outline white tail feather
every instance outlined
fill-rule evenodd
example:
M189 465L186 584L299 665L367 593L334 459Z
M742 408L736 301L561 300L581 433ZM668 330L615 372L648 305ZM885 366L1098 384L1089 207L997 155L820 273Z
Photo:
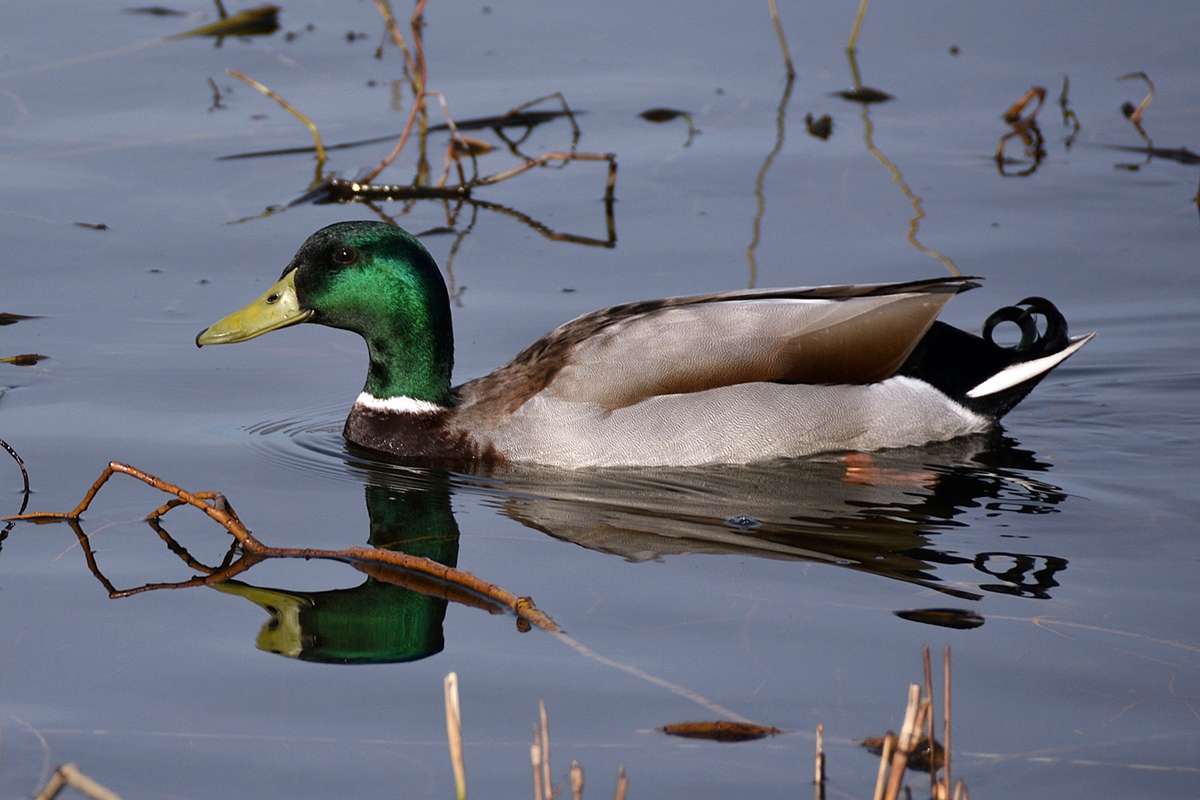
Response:
M1048 372L1077 351L1095 336L1095 332L1074 338L1066 348L1054 354L1040 358L1014 364L1007 367L968 391L965 395L970 398L979 398L1000 392L1044 374Z

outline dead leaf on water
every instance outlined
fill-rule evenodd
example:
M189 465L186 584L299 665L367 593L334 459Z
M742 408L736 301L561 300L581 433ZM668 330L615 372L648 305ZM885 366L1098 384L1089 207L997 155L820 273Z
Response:
M19 321L29 319L36 319L40 317L35 316L16 314L4 312L0 314L0 326L14 324Z
M242 11L209 24L167 38L178 39L199 36L217 37L267 35L274 33L279 28L278 21L279 7L269 4Z
M974 611L948 608L932 608L928 609L919 609L899 610L892 612L897 616L906 620L959 630L967 630L977 628L983 625L985 621L984 617Z
M160 6L148 6L146 7L139 7L122 9L125 13L138 14L163 17L168 16L188 16L187 12L177 10Z
M837 96L847 100L867 104L884 102L894 99L893 96L885 92L868 87L862 87L852 90L846 90L830 93L834 96Z
M931 754L938 768L944 765L945 755L943 746L935 741L931 752L928 737L922 736L918 741L914 750L907 758L907 768L926 772L930 771ZM873 754L878 755L882 753L885 737L868 737L862 741L862 746Z
M19 366L31 366L35 365L41 360L48 358L48 356L37 354L21 354L18 355L0 358L0 363L10 363Z
M813 118L812 114L806 114L805 121L807 131L810 135L823 140L827 140L830 136L832 132L832 118L828 115L824 115L816 119Z
M686 722L667 725L656 729L666 734L685 738L702 739L723 742L738 742L755 740L783 733L781 729L754 724L729 721L700 721L696 722Z

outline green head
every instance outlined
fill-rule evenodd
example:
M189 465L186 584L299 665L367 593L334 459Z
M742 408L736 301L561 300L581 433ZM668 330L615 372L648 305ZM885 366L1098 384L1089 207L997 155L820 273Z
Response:
M356 332L367 341L371 365L364 390L381 400L401 395L444 405L451 404L450 379L453 362L453 338L447 290L437 265L423 245L403 229L382 222L360 221L333 224L308 237L278 281L258 301L210 326L197 337L197 345L239 342L298 322L312 322Z

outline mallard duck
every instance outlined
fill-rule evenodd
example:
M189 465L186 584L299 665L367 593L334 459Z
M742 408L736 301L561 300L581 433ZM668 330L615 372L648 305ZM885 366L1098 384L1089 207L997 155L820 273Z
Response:
M345 421L344 437L355 445L407 459L447 462L530 462L562 467L747 463L840 450L872 450L921 444L984 431L1020 401L1046 374L1088 342L1094 334L1069 339L1065 319L1049 301L1032 297L989 316L981 338L934 320L953 294L979 286L972 278L942 278L895 284L736 291L625 304L584 315L550 332L493 373L452 388L453 340L448 291L435 261L418 240L400 228L380 222L340 222L316 232L303 244L277 283L251 305L216 322L197 336L197 345L239 342L295 323L312 322L356 332L366 340L370 363L366 384ZM1022 340L1011 348L994 343L992 329L1006 320L1021 327ZM1045 332L1038 333L1037 315L1045 318Z

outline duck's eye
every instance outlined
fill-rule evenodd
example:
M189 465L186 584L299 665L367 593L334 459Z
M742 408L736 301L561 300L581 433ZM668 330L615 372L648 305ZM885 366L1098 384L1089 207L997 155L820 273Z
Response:
M280 297L279 293L273 293L266 298L266 304L273 304L279 301Z
M353 263L358 259L359 255L357 251L351 247L343 246L334 251L332 258L335 263L345 266Z

